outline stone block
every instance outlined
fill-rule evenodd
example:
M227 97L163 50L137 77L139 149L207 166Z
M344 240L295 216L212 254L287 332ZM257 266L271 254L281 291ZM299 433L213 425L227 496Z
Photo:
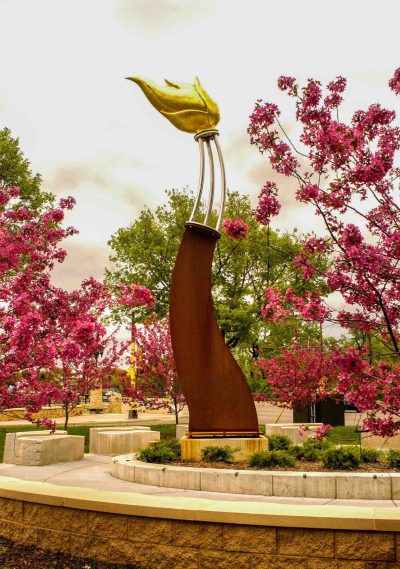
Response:
M143 543L166 544L170 544L173 540L173 522L168 520L136 517L130 517L128 520L128 538L130 541Z
M63 434L59 434L56 430L55 434L48 432L43 433L39 432L31 432L22 436L14 436L21 433L7 433L6 440L4 462L12 464L35 466L45 465L63 462L82 460L84 455L84 444L85 440L83 436L74 436Z
M209 469L205 468L201 469L201 491L241 494L272 496L272 475L250 471L238 471L218 469Z
M57 519L57 531L73 531L77 533L87 533L87 512L71 508L63 508L31 503L25 503L24 514L23 519L24 523L41 528L54 529L54 520Z
M179 441L182 437L186 436L188 429L189 428L187 424L179 424L177 425L176 426L176 437Z
M190 547L204 549L223 550L223 526L219 524L206 523L202 522L175 522L173 526L174 545L187 547L190 543Z
M365 435L361 437L361 446L374 448L381 449L389 449L393 448L395 449L400 448L400 434L390 437L386 438L374 435L372 436Z
M287 555L300 556L328 558L334 558L334 535L333 531L325 530L302 529L286 528L278 528L278 550L279 554Z
M127 534L127 523L128 525L127 517L122 515L94 512L88 512L88 533L94 535L111 538L117 536L122 539L126 538Z
M120 429L116 430L105 430L95 433L95 442L92 443L91 452L98 454L110 456L114 456L123 454L136 452L141 448L146 446L152 442L160 441L160 432L147 430L129 430Z
M276 528L256 526L225 525L223 530L224 538L224 549L227 551L265 553L276 553L277 549Z
M4 519L8 521L18 521L22 520L23 514L23 502L16 500L4 498L0 498L0 519Z
M306 426L306 429L300 432L299 428L300 424L295 426L285 427L281 427L279 434L286 436L290 439L293 444L302 444L310 438L314 436L318 426L313 425L311 426Z
M274 423L270 424L265 424L265 435L276 434L282 434L282 428L294 428L298 430L300 426L316 428L323 425L323 423Z
M346 475L341 473L336 474L337 499L392 500L392 491L391 478L389 474L374 474L366 473Z
M162 468L166 468L161 465L156 465L152 464L146 465L135 464L135 483L149 485L160 486Z
M132 455L127 455L126 457L120 456L113 460L111 467L111 474L113 477L131 482L135 482L135 465L133 460Z
M280 555L257 555L252 558L252 563L251 568L254 569L310 569L309 560L305 558L295 557L288 557ZM318 566L318 569L325 569L324 560L318 559L322 564ZM337 569L335 565L335 569Z
M201 460L201 450L208 446L229 446L233 449L238 449L234 454L233 462L243 462L247 460L249 456L255 452L258 452L268 450L268 440L264 437L246 437L236 438L232 437L196 438L190 438L186 436L181 439L181 450L182 460L187 461L197 461Z
M70 553L71 547L71 532L66 532L58 531L47 529L39 529L37 532L37 548L66 553Z
M105 432L126 431L150 431L150 427L146 426L132 426L110 427L101 427L95 427L90 429L89 448L89 452L95 454L102 454L97 452L98 446L98 437L99 433Z
M179 467L167 466L160 471L160 485L165 487L193 490L201 490L201 473L185 467Z
M394 534L389 532L373 532L351 531L335 531L335 557L341 559L350 559L369 561L391 561L395 559L395 543Z
M230 552L219 552L210 550L200 551L200 565L201 569L249 569L252 565L252 556L247 554Z
M314 473L288 472L273 472L273 496L318 498L336 498L336 476L329 473L324 473L318 472Z

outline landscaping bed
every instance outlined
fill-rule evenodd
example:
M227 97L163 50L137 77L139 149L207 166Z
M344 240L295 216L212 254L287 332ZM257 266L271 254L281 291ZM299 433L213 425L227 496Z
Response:
M194 468L215 468L239 470L271 471L316 472L349 471L364 473L379 473L398 472L400 468L400 449L391 449L384 451L353 444L358 440L360 435L352 428L347 429L342 427L337 433L333 432L330 437L323 440L312 438L305 441L303 445L293 444L286 435L268 435L269 450L255 453L250 456L246 462L235 462L235 452L239 450L226 445L208 446L201 450L202 460L190 461L181 461L180 443L176 440L165 440L152 444L145 448L140 450L137 458L144 462ZM340 438L339 433L347 436Z

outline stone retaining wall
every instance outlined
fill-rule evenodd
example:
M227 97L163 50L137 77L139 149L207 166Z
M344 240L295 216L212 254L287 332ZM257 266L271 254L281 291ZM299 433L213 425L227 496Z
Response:
M400 500L400 473L303 472L277 471L258 471L234 469L201 468L173 466L145 463L134 458L135 455L123 455L114 458L111 473L114 477L134 483L181 489L238 494L289 497L378 500Z
M224 569L381 569L398 568L400 560L400 533L394 532L348 531L256 526L156 519L150 517L130 516L43 505L17 500L0 498L0 535L17 543L113 563L132 563L143 569Z
M131 563L142 569L396 569L400 566L400 517L395 508L390 509L314 506L290 506L273 504L221 502L211 500L155 497L115 492L103 492L82 488L57 487L46 483L35 483L0 476L0 535L15 542L112 563Z

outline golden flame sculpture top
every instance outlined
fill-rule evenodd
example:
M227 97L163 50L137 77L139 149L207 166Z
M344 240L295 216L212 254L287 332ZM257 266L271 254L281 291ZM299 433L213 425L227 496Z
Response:
M205 131L214 129L218 123L220 118L219 108L215 101L209 96L202 86L198 78L196 77L193 84L187 83L174 83L165 79L166 85L159 85L155 82L138 77L128 77L128 79L136 83L142 90L152 105L177 128L183 131L196 134Z

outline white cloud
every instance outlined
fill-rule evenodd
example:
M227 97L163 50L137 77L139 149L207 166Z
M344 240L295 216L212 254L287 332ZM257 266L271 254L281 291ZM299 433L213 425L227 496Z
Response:
M123 79L133 73L161 80L165 77L189 81L197 74L221 108L221 144L226 150L227 175L230 188L251 194L254 200L264 180L272 174L267 162L248 145L246 131L249 115L257 97L273 100L282 107L284 117L293 116L292 104L276 90L276 78L281 74L292 74L303 80L311 76L327 81L341 73L349 77L349 93L343 116L376 100L395 108L399 103L386 87L387 80L400 63L397 44L400 9L397 0L387 0L379 10L373 0L336 1L329 9L316 0L269 2L262 0L234 1L228 0L47 0L3 0L0 4L1 36L0 127L7 126L18 136L34 170L42 173L45 185L60 194L77 196L78 204L69 219L81 231L74 241L74 251L81 246L84 256L91 247L99 248L95 256L105 262L108 254L107 241L118 227L128 225L146 203L152 207L164 200L164 189L197 185L197 148L191 137L176 130L151 107L139 89ZM275 226L289 229L296 225L301 229L315 228L315 220L309 212L293 204L293 186L284 181L282 185L284 206ZM72 248L68 271L78 282L92 270L99 276L99 264L78 262L72 269Z

